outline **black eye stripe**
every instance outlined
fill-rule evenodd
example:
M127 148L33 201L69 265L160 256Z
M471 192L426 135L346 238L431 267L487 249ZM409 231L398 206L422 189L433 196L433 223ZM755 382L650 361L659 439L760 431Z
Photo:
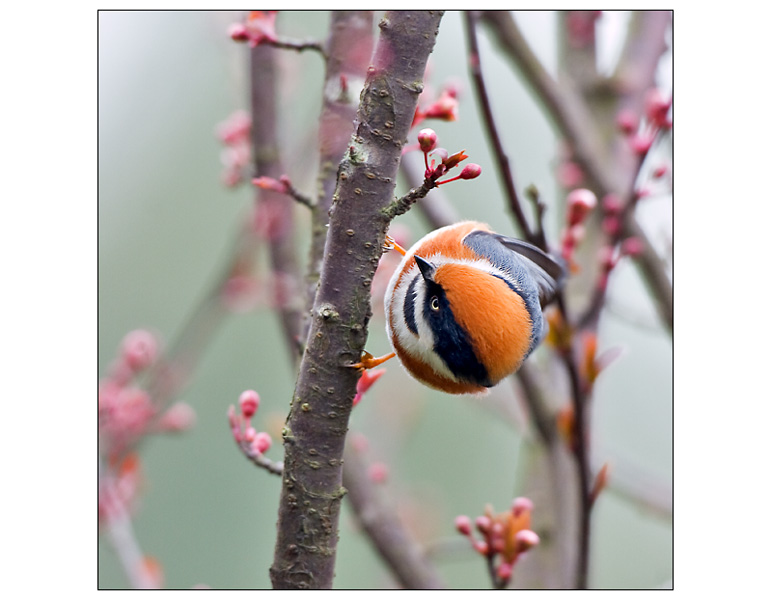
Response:
M423 317L430 325L435 335L434 350L455 376L462 380L487 387L492 385L486 369L479 361L466 334L456 321L444 292L441 287L435 284L427 284L426 296L423 311ZM439 310L432 310L431 303L435 296L439 305Z
M418 334L417 324L415 318L415 297L416 293L415 288L420 275L416 275L411 282L408 287L404 301L403 310L405 324L411 332L417 336Z

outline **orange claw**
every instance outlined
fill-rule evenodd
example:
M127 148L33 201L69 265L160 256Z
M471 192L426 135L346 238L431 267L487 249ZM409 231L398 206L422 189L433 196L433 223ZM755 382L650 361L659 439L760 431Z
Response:
M384 250L389 250L393 249L400 253L402 256L406 256L406 250L399 245L391 236L387 235L385 241Z
M371 369L380 365L389 360L395 356L394 352L374 359L373 355L366 351L364 351L360 360L360 362L350 365L350 367L362 371Z

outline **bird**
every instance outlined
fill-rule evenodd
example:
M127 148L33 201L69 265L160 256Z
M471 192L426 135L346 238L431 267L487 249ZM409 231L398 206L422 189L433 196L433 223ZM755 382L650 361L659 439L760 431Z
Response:
M396 356L410 375L423 384L450 394L481 394L518 369L544 338L549 328L542 312L562 287L566 273L564 264L532 244L496 233L487 224L475 221L463 221L430 232L405 251L387 236L387 247L393 247L404 255L388 285L384 300L387 333L394 352L378 359L365 352L357 367L368 368Z

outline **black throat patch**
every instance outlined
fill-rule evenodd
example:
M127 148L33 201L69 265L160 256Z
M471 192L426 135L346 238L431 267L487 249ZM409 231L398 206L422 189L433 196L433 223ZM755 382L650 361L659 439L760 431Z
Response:
M479 360L466 333L456 321L444 291L439 285L431 282L426 282L427 289L423 309L423 316L430 325L435 337L434 350L457 378L467 382L486 387L491 387L492 383L485 367ZM432 300L435 296L438 310L432 310Z

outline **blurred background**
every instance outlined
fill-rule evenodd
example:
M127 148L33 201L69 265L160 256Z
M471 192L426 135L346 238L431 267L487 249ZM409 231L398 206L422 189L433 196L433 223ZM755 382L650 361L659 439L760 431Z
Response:
M169 346L178 337L197 303L219 277L233 239L253 199L251 185L228 189L222 182L221 146L214 129L234 111L248 108L247 47L228 38L227 27L243 18L241 12L99 12L99 376L104 375L126 333L137 328L151 329ZM254 426L270 432L276 442L267 456L281 461L280 432L295 383L275 313L264 304L249 312L229 314L206 347L196 370L179 398L196 409L196 426L185 434L149 436L140 448L144 485L133 523L142 551L161 562L165 587L269 588L280 480L250 464L235 447L225 413L244 389L254 388L262 398ZM519 492L529 445L520 432L517 410L510 421L494 408L513 394L507 385L484 398L453 397L423 388L394 363L353 412L349 429L368 438L367 461L387 465L386 490L422 540L432 547L441 573L451 588L489 588L485 564L453 529L455 515L482 515L486 503L503 512ZM609 303L601 321L599 349L622 348L622 354L598 379L591 405L593 462L611 465L612 482L594 507L590 585L602 588L669 588L672 577L672 518L632 500L613 485L615 475L667 493L672 483L672 339L661 325L636 270L624 259L611 275ZM426 123L437 131L441 145L453 152L463 150L484 169L482 177L442 188L461 217L490 222L501 234L518 235L501 194L467 74L466 45L460 13L446 13L430 64L428 84L436 89L452 81L460 88L459 121ZM519 188L534 183L549 206L562 194L555 178L561 144L534 98L495 50L482 27L480 41L486 81ZM316 186L316 125L321 107L323 61L316 53L280 52L280 136L285 145L283 158L295 187L310 195ZM392 587L391 578L356 527L344 501L335 582L337 588ZM554 71L557 58L554 12L528 11L515 16L546 67ZM657 191L641 205L642 223L654 242L667 250L672 242L672 197ZM327 12L280 12L276 30L295 39L326 39L330 19ZM628 15L611 11L599 19L601 64L611 69ZM99 588L124 588L129 584L106 538L99 536ZM375 356L388 352L381 305L376 301L367 346ZM397 220L414 242L428 230L416 210ZM308 217L301 205L296 209L299 256L305 258ZM661 89L671 91L669 54L662 63ZM547 214L552 239L556 239L561 213L554 209ZM418 153L404 159L423 162Z

